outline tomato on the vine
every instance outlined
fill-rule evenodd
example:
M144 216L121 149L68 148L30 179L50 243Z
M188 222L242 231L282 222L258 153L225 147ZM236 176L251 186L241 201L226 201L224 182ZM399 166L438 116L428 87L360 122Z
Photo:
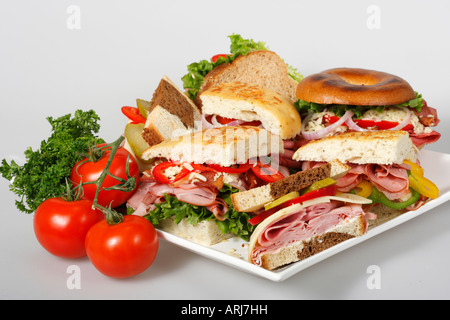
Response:
M113 158L109 171L115 177L108 174L102 182L97 201L99 205L107 207L111 204L112 208L119 206L127 201L127 200L133 193L137 187L139 176L139 170L138 165L135 159L125 148L119 147ZM94 200L97 188L96 184L91 182L95 182L100 176L104 170L110 156L111 150L108 146L98 160L90 160L86 157L74 165L71 174L70 179L75 186L82 184L84 199ZM112 187L122 183L116 177L124 180L122 182L128 179L127 172L127 158L128 160L128 168L130 176L135 178L135 184L132 190L125 192L119 189L111 190L103 190L101 189ZM100 148L105 146L105 144L96 146Z
M134 215L124 215L122 221L116 224L108 224L107 220L99 222L90 229L86 237L85 247L87 255L94 266L102 273L110 277L119 278L125 278L134 276L143 272L151 265L156 257L158 249L159 241L157 233L152 224L146 219L142 217Z
M104 215L101 211L92 208L93 201L87 200L78 200L72 201L59 198L50 198L46 200L37 208L34 218L34 230L36 237L39 242L47 251L56 256L66 258L80 258L86 256L85 245L85 238L87 233L92 226L104 219Z

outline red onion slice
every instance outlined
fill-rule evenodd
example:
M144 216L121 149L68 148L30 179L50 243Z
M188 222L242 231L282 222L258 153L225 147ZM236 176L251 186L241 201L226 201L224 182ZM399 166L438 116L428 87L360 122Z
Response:
M217 115L216 114L212 115L211 119L211 123L210 123L206 120L206 116L211 116L209 115L202 114L202 123L206 126L210 126L207 128L215 128L227 126L237 126L247 121L237 119L230 122L226 124L225 125L220 123L217 119Z
M366 131L370 131L368 129L362 128L357 125L353 120L351 116L346 122L346 123L349 128L349 129L360 132Z
M390 130L394 131L403 129L404 127L410 123L411 119L411 114L410 110L406 107L398 107L401 109L405 111L406 112L406 116L398 125L394 127L389 129Z
M202 125L204 128L211 129L209 128L214 128L214 125L207 121L206 119L206 115L202 113L201 115L201 119Z
M311 140L320 139L332 132L338 127L344 123L355 114L354 113L353 111L346 111L346 112L338 121L323 129L317 131L311 132L306 132L305 129L306 123L308 123L311 118L313 114L308 115L302 123L302 128L301 132L303 137L306 139Z

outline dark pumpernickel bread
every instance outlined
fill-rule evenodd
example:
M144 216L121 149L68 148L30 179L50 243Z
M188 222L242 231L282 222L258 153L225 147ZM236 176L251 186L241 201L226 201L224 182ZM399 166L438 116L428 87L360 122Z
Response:
M163 77L153 95L150 105L151 106L150 113L157 105L161 106L172 114L178 117L185 126L187 128L194 128L195 121L199 119L200 112L193 102L181 91L176 86L171 80L166 77Z
M273 198L278 198L286 194L294 191L298 191L309 186L314 182L324 179L330 176L331 170L331 163L326 163L318 167L315 167L305 171L300 171L283 179L276 181L271 184L270 193Z

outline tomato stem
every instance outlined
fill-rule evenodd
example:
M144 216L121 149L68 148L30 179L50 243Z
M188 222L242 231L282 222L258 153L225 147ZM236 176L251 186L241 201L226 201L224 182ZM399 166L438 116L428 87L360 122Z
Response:
M93 208L97 208L103 212L106 216L106 220L110 225L114 225L120 223L124 220L122 214L111 208L111 206L107 207L102 206L98 204L98 196L103 182L107 175L112 175L109 173L109 169L113 161L115 155L123 140L125 139L124 136L120 136L117 140L112 143L106 146L111 147L109 158L106 164L104 169L99 177L95 182L96 188L97 186L95 196L93 202ZM128 160L127 163L127 174L129 177L128 170Z

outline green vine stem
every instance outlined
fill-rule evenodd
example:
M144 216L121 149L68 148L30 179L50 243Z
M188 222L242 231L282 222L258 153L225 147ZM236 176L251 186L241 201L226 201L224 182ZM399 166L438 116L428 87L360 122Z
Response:
M113 161L115 155L123 140L125 139L124 136L120 136L117 140L112 143L108 144L107 147L111 147L109 158L107 162L103 171L99 177L95 182L96 187L96 193L93 202L93 208L96 208L100 210L105 214L106 220L108 224L113 225L120 223L124 220L123 215L115 210L111 208L111 204L109 207L105 207L98 204L98 196L103 182L107 175L109 175L117 179L120 183L115 186L102 189L107 190L117 189L126 192L131 191L134 187L136 182L135 177L131 177L129 174L129 167L128 163L129 158L128 156L126 170L128 179L127 180L116 177L109 172L109 169Z

